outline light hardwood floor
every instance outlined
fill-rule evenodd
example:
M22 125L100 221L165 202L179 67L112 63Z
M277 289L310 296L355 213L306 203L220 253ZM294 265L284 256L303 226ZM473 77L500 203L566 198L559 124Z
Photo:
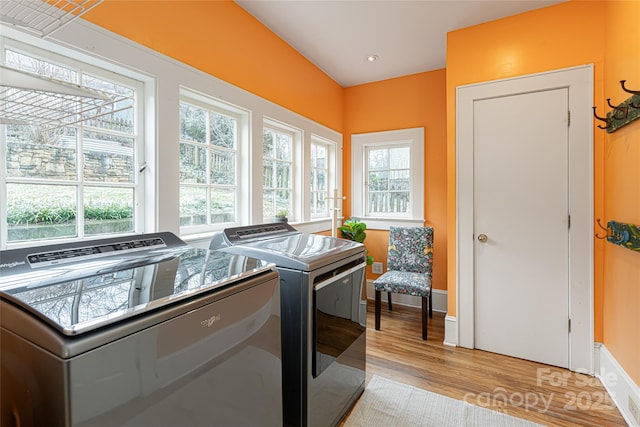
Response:
M428 341L421 340L420 310L395 304L389 313L383 300L380 331L374 330L373 302L369 300L367 324L367 381L375 374L390 379L525 419L549 426L592 427L627 425L598 379L559 368L478 350L457 348L444 345L444 314L434 312L433 319L429 319Z

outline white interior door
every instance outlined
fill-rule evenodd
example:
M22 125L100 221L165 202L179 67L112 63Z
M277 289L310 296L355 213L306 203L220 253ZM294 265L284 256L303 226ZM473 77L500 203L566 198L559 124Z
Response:
M568 91L566 87L477 100L473 107L473 152L475 264L475 348L563 367L569 366L569 261L568 110Z
M482 121L499 140L508 132L512 132L511 144L524 144L524 139L535 134L540 150L549 140L542 132L553 132L560 120L568 136L568 213L572 217L568 240L568 310L571 321L571 330L569 334L569 370L594 373L593 274L593 193L594 189L593 156L593 65L584 65L575 67L456 87L456 259L456 317L446 317L445 342L468 348L476 348L476 251L493 252L520 250L519 263L529 256L524 251L541 234L552 230L553 224L536 212L556 203L551 203L552 192L546 193L543 201L534 202L533 215L516 214L521 216L514 233L520 243L514 248L499 240L494 231L476 231L476 207L477 202L474 165L476 160L476 103L480 114L484 114L483 109L491 107L491 100L512 108L499 108L499 117L492 116ZM530 270L522 269L516 276L521 287L525 279L536 295L524 304L519 299L530 298L522 293L514 299L499 291L491 309L501 313L501 318L520 338L545 334L542 323L552 310L550 305L560 301L545 288L552 276L544 274L547 269L551 272L545 261L531 257L526 263L537 274L542 274L545 279L529 280ZM535 181L546 181L554 156L539 157L540 151L535 149L528 161L517 160L518 170L508 176L507 180L519 180L521 174L533 175ZM539 94L543 100L546 94L553 96L565 90L570 114L569 127L566 127L567 111L556 110L527 96ZM524 325L516 325L514 311L524 305L530 316ZM550 238L545 238L543 243L537 241L536 245L550 251L557 244ZM509 147L493 147L493 152L505 159ZM475 232L488 234L487 245L480 246ZM535 347L523 357L533 358L537 352L547 352ZM520 198L530 190L523 186L518 194ZM518 130L501 128L516 123ZM501 264L499 268L516 269ZM562 224L565 229L566 221L563 215ZM562 322L566 329L566 317Z

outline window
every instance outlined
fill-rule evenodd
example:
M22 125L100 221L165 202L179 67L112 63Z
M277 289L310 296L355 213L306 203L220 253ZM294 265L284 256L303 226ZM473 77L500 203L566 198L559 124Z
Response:
M180 103L180 224L185 234L221 228L223 224L235 223L238 219L238 182L239 130L240 116L229 109L225 109L223 104L195 95L191 97L184 95Z
M365 189L366 195L366 203L365 216L405 215L409 213L410 199L410 144L400 144L393 146L369 146L365 147L367 167L367 173Z
M295 216L293 199L294 195L294 143L298 135L293 131L269 122L264 128L263 134L263 222L272 222L275 216L283 213L291 220Z
M144 210L142 199L142 177L137 173L138 165L144 162L138 117L142 115L138 100L142 91L142 83L93 66L47 52L6 43L2 57L5 66L96 90L110 99L100 110L95 109L80 111L81 104L50 92L25 91L10 87L4 94L3 114L10 116L25 113L17 95L28 93L34 100L28 111L34 121L28 125L18 121L3 125L0 132L2 159L5 159L0 176L0 206L5 220L0 223L2 249L8 245L54 239L70 239L139 232L137 226ZM61 111L72 112L60 119L49 120L47 114Z
M328 187L330 176L330 155L331 149L330 145L316 140L312 140L311 145L311 153L310 157L311 169L310 183L311 189L311 207L310 212L311 218L321 218L329 216L327 197L329 196Z
M5 115L7 103L0 106L0 249L97 237L165 230L174 232L192 244L207 245L212 231L252 223L271 222L275 213L286 208L289 219L303 232L321 232L330 229L332 203L322 192L332 195L341 188L342 135L337 132L287 109L161 54L114 37L100 28L88 27L81 20L71 23L62 38L37 38L10 26L3 27L0 37L0 63L9 67L40 73L52 78L117 94L119 100L93 117L83 116L84 120L70 120L54 130L8 122ZM7 85L6 74L2 70L2 83ZM263 151L265 134L268 148ZM213 134L216 124L220 132Z
M422 128L352 135L352 216L366 219L370 228L386 229L393 222L399 221L408 225L422 225L424 221L424 169L424 132Z

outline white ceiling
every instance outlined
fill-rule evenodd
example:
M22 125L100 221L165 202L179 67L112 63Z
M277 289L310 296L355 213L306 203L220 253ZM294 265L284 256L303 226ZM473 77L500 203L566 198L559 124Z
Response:
M438 69L445 67L447 32L562 2L563 0L328 0L235 0L238 4L341 85L345 87ZM374 62L367 62L366 57L373 54L380 58Z

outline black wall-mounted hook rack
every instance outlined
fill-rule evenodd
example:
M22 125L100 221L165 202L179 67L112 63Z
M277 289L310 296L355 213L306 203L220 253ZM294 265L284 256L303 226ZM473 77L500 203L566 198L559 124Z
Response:
M606 130L610 134L640 117L640 91L631 90L625 86L626 80L621 80L620 83L625 92L632 94L632 96L618 105L611 104L611 99L607 98L607 104L612 110L607 113L606 117L597 116L595 105L593 108L593 114L596 119L605 122L604 126L598 124L598 128Z

